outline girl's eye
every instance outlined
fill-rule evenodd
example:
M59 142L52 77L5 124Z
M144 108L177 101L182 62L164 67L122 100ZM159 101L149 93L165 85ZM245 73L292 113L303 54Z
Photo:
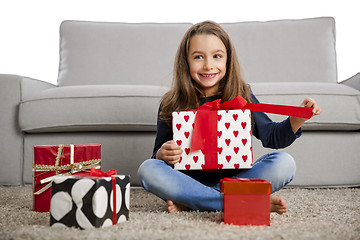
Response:
M199 55L198 55L193 58L195 59L203 59L203 57Z
M218 59L222 57L221 55L217 54L213 56L215 57L213 58L217 58Z

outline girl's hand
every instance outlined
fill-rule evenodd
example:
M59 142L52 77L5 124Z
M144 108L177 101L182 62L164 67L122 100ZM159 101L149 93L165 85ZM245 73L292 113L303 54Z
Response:
M164 161L168 164L174 164L180 161L180 157L183 151L180 146L176 144L173 140L171 140L166 142L165 142L158 151L156 155L156 158Z
M322 110L319 107L314 99L307 97L307 98L303 100L302 104L299 106L306 107L313 107L313 116L316 115L317 115L321 114Z
M314 99L308 97L304 99L300 106L305 107L313 107L313 116L321 114L322 110L319 107ZM296 133L300 128L305 121L309 119L294 117L291 116L290 119L291 126L294 133Z

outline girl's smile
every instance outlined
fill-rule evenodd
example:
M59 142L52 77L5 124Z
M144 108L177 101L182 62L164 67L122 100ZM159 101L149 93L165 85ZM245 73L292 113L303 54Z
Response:
M218 74L216 73L214 74L199 74L201 77L206 78L212 78L216 76Z
M190 40L188 55L188 62L190 69L190 74L193 80L198 83L204 92L205 96L211 96L216 94L218 90L220 80L223 79L226 73L226 67L227 57L226 48L222 41L218 37L214 35L208 34L200 34L193 36Z

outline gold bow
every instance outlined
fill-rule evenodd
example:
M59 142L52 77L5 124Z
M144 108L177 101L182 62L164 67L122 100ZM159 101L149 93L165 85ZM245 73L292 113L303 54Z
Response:
M58 150L55 162L55 164L53 165L33 164L33 170L36 171L44 171L46 172L51 171L55 171L55 175L59 175L66 176L71 175L77 172L85 171L91 169L92 167L99 168L100 168L100 165L101 159L94 159L86 161L74 163L72 160L70 164L68 164L59 166L60 160L63 154L63 150L64 146L63 144L59 144ZM53 176L47 178L45 178L40 181L41 185L48 182L48 184L36 192L35 191L34 195L39 195L51 187L52 183L52 180ZM60 174L60 171L68 171L68 172ZM73 159L73 151L71 154L71 159ZM35 177L39 176L44 173L41 173L35 176Z

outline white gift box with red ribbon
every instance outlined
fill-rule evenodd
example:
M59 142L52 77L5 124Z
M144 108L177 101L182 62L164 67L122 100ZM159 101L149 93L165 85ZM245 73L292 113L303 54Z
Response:
M174 165L174 168L178 170L192 170L215 169L247 169L252 167L253 160L252 147L251 118L251 111L246 109L244 110L217 110L217 129L208 129L205 131L216 131L213 135L216 146L212 146L212 153L208 153L203 150L190 151L191 147L196 111L182 111L173 113L173 139L183 150L180 161ZM206 161L205 154L209 154L207 159L217 163L210 166Z
M298 107L258 103L248 103L245 99L238 95L234 99L223 102L219 99L204 104L196 110L185 111L181 112L173 112L173 138L178 145L184 150L182 154L179 162L174 165L175 169L183 170L200 169L228 169L251 168L253 160L252 154L251 123L251 111L266 112L310 119L313 115L313 108Z

